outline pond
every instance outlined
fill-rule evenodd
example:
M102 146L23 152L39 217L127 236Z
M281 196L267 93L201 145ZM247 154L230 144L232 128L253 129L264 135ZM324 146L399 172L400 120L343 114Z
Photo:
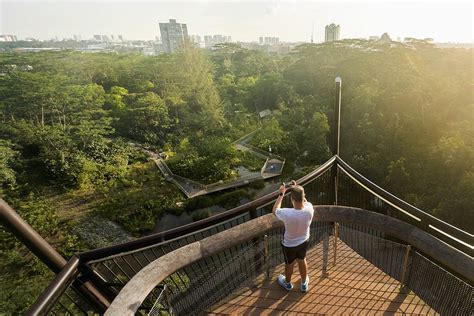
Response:
M208 211L211 216L221 213L228 210L220 205L214 205L206 208L197 209L191 212L184 212L179 216L171 214L166 214L162 217L160 219L156 225L153 233L161 232L167 230L185 225L193 222L193 215L204 211L204 212ZM252 188L249 186L243 186L239 188L245 190L254 196L254 199L265 195L273 192L278 189L282 181L280 177L276 177L265 180L263 188L257 189ZM236 207L242 205L249 202L250 200L246 198L241 198L238 204L233 207Z

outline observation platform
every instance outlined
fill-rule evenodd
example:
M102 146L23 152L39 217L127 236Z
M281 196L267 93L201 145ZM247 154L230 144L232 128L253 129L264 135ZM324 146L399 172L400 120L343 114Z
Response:
M287 291L280 287L276 280L278 275L284 272L284 264L277 265L268 279L262 275L253 280L254 284L246 287L242 287L238 289L225 299L207 310L208 315L298 315L307 314L346 315L351 314L376 315L438 315L435 311L412 292L406 291L400 291L400 282L392 278L358 254L343 242L338 240L336 261L334 265L334 250L329 250L329 262L325 273L323 267L323 244L320 243L309 250L307 257L310 280L310 289L306 294L299 291L300 277L296 264L293 279L294 289ZM331 235L329 244L334 245L335 238Z
M296 273L293 281L297 287L290 292L284 291L275 281L277 275L283 271L283 257L280 243L284 229L283 224L270 212L279 192L274 192L246 204L212 217L166 232L148 236L122 244L77 254L70 259L31 308L29 314L52 315L143 315L260 314L415 314L472 315L474 271L472 267L472 234L460 230L410 205L370 182L335 155L314 171L297 181L305 190L308 200L318 202L311 226L309 258L310 290L304 294L299 292L299 277ZM0 200L0 215L15 213ZM337 193L339 205L334 205L333 193ZM334 183L334 173L339 177Z

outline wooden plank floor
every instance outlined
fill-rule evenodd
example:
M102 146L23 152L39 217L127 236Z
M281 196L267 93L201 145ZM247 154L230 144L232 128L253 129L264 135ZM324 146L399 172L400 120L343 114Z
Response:
M265 280L262 276L256 279L254 285L235 291L231 296L209 309L206 313L213 315L297 315L305 314L336 315L360 314L365 315L391 315L395 314L432 315L436 313L418 297L412 293L399 293L399 282L387 275L355 252L341 241L338 241L337 264L333 265L332 251L329 254L329 261L327 272L323 276L322 269L322 243L309 250L307 256L309 268L310 288L306 294L299 291L300 279L296 266L293 278L294 288L289 292L280 287L276 281L277 275L284 272L284 264L279 265L272 271L270 280ZM333 239L329 244L332 250Z

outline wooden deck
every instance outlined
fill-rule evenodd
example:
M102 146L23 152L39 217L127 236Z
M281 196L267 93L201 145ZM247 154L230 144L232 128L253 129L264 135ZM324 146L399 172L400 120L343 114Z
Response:
M293 278L294 288L289 292L280 287L276 281L278 274L283 273L284 267L282 263L271 274L270 280L264 280L263 276L255 280L253 285L234 292L230 297L208 310L209 315L299 315L304 314L337 315L359 314L366 315L382 315L405 314L432 315L436 313L418 297L412 293L399 293L399 282L387 275L355 252L342 242L338 240L337 263L333 266L333 256L330 250L327 272L323 277L322 268L322 242L308 252L308 259L310 282L310 289L306 294L299 291L300 277L296 266ZM333 246L332 239L329 244L331 251Z

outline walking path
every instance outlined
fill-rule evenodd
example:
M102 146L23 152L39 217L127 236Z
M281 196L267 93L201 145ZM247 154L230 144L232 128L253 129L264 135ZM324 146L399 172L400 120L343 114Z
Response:
M164 176L166 180L175 184L182 190L188 198L190 198L244 185L248 184L253 181L262 180L275 177L281 174L285 163L285 159L279 156L252 146L248 144L248 143L256 131L253 131L233 143L237 150L246 151L258 157L266 160L260 172L246 172L246 174L235 179L221 181L207 185L180 176L173 173L167 165L164 159L161 158L159 154L146 150L145 150L157 166Z

